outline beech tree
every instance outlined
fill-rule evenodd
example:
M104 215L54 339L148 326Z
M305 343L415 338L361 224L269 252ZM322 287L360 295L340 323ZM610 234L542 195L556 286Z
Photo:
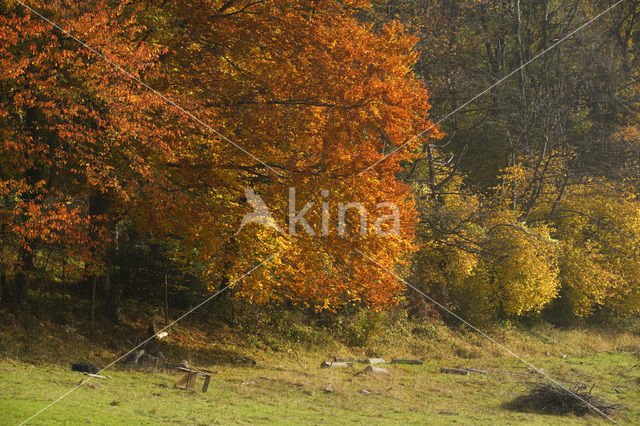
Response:
M177 206L174 227L200 241L202 255L209 261L212 287L234 281L257 261L283 249L275 260L247 277L236 293L249 300L262 303L290 301L313 307L333 309L348 303L362 303L381 308L394 300L402 286L390 275L380 274L369 261L353 251L358 248L391 268L411 253L415 212L408 186L395 178L402 161L413 156L408 150L366 173L358 174L394 148L430 125L427 89L410 72L417 55L412 49L415 40L405 35L402 26L391 23L375 33L356 19L356 8L367 7L368 2L293 2L279 1L262 3L201 1L197 2L168 1L159 12L171 29L150 36L160 43L173 46L163 67L167 76L163 89L180 97L242 147L258 157L262 163L224 141L211 142L211 153L198 152L187 167L204 186L200 205L192 203ZM293 238L251 225L238 233L239 221L249 206L241 200L246 186L260 194L283 229L287 228L290 188L296 188L296 213L309 201L315 204L305 216L316 235L312 237L300 227ZM378 202L395 202L402 214L399 235L379 237L373 229L375 218L390 211L378 211ZM339 203L361 202L369 214L366 237L358 233L359 214L347 213L348 235L338 236L336 223ZM322 202L329 203L331 233L321 236ZM440 137L434 129L428 137Z
M408 185L395 178L403 161L414 156L406 150L364 174L358 173L418 132L430 126L427 90L411 73L414 40L393 22L375 33L356 18L357 9L369 6L367 2L286 2L166 1L162 2L34 3L34 8L167 97L159 96L23 8L10 2L3 4L1 60L8 72L2 77L3 187L3 237L15 247L4 270L17 279L44 262L47 247L54 247L91 275L111 266L105 253L116 248L117 224L123 220L152 235L176 235L183 239L185 251L195 250L207 266L206 276L212 290L231 283L258 262L280 252L274 260L245 279L236 294L248 300L261 303L290 301L321 309L334 309L349 302L379 307L392 303L402 285L390 275L380 274L369 261L353 252L357 247L391 269L411 252L416 214ZM242 198L246 186L262 196L282 225L287 221L289 188L296 188L297 212L308 202L316 203L304 218L319 230L322 202L329 202L333 229L326 237L299 232L292 237L252 226L236 233L248 207ZM400 233L383 237L374 232L375 218L390 212L377 210L380 202L395 202L401 212ZM366 236L357 232L360 218L354 210L346 215L348 234L337 235L337 204L360 201L370 215ZM428 137L440 137L434 129Z
M115 222L137 198L142 187L160 176L154 166L155 159L171 156L170 147L161 142L165 132L150 119L165 109L152 93L132 92L131 82L117 73L112 66L18 4L10 1L0 3L0 67L4 70L0 79L0 138L2 145L0 176L2 235L4 255L2 259L3 274L15 276L15 297L19 303L24 300L28 283L36 280L35 269L46 270L52 255L62 263L73 258L66 270L69 279L82 274L83 264L90 270L102 268L104 246L113 239L112 228ZM72 4L54 1L34 3L34 7L118 63L126 64L132 75L153 74L161 51L157 47L135 42L135 36L142 28L135 18L141 7L124 3L113 7L85 2Z

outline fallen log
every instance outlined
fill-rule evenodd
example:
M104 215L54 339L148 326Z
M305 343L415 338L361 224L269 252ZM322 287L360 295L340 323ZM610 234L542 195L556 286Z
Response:
M394 388L390 387L388 389L383 392L377 392L371 391L364 389L359 390L359 394L360 393L367 396L372 395L381 395L393 389Z
M469 371L465 369L451 368L444 368L444 367L440 369L441 373L453 374L464 375L468 375L469 373Z
M485 375L489 373L488 370L483 370L472 368L465 368L463 369L471 373L484 374L486 374Z
M334 357L333 360L335 362L352 362L355 360L352 358L346 358L338 357Z
M491 370L494 372L511 375L526 376L528 376L532 374L533 373L518 372L514 371L510 371L498 369L493 369L495 370Z
M417 365L421 365L423 364L423 360L413 359L399 359L393 358L391 362L393 364L398 364Z
M230 361L235 364L236 364L257 365L257 361L249 357L242 356L238 356L236 357L232 357Z
M386 368L384 368L371 366L367 366L361 373L384 374L388 376L389 372Z
M380 364L385 363L385 360L381 358L366 358L364 361L365 364L372 364L370 365L376 364Z
M79 372L81 373L85 373L96 374L100 372L100 368L94 365L89 364L85 363L73 363L71 366L71 371Z
M323 361L320 366L320 368L325 368L344 367L351 367L353 366L353 362L345 362Z

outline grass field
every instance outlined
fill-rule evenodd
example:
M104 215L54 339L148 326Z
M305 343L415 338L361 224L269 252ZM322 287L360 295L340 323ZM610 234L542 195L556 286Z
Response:
M598 424L607 422L595 416L560 416L513 412L501 405L523 390L522 382L537 379L514 359L483 359L428 362L421 366L386 366L390 371L389 377L355 373L365 367L321 369L316 364L305 369L292 365L282 366L259 364L255 366L210 366L214 372L208 393L186 391L172 388L178 374L162 371L116 369L107 373L112 379L94 379L34 419L31 424L149 424L178 422L184 424L272 423L307 424L358 423L386 424L424 423L499 424ZM619 403L627 407L615 417L620 423L640 424L640 369L632 367L639 361L630 353L603 353L579 358L540 358L533 361L556 378L574 384L581 382L590 385L596 383L593 392L612 402ZM19 423L76 385L83 376L58 366L37 366L6 359L0 363L0 423L9 425ZM440 366L475 367L491 370L490 374L451 375L439 373Z
M421 324L387 320L359 345L341 340L336 332L287 318L282 326L270 327L257 323L252 327L233 327L192 318L174 327L161 346L170 362L189 361L192 365L214 371L208 393L179 390L172 387L180 375L174 371L124 368L119 364L104 372L110 379L94 379L34 418L31 424L236 424L259 423L296 424L603 424L608 422L598 416L548 415L510 411L502 405L527 390L525 384L542 378L477 334L439 324ZM147 321L131 313L123 326L75 322L73 327L49 321L22 321L18 316L4 314L6 327L0 328L0 425L17 425L77 385L84 376L68 370L71 362L84 361L104 366L131 347L126 336L144 335ZM622 424L640 424L640 339L635 325L620 325L615 329L559 328L543 325L526 327L504 325L487 331L496 339L570 388L581 385L607 401L625 406L614 417ZM422 366L387 365L390 375L356 374L366 367L358 363L351 368L320 369L320 363L334 356L414 357L426 360ZM440 373L440 367L489 369L489 374L452 375ZM233 359L245 355L257 361L256 366L234 364Z

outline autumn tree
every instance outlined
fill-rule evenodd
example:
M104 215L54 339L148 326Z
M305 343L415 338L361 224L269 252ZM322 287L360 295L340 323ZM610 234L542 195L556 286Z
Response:
M179 223L169 224L197 240L210 266L212 287L234 281L257 261L283 250L274 261L251 274L238 289L239 296L260 303L291 301L316 308L334 308L349 302L379 307L386 305L399 293L401 286L393 276L379 274L370 262L354 252L357 247L391 268L411 252L415 214L408 186L395 178L401 161L413 155L405 152L366 174L358 174L393 148L430 125L428 96L424 86L411 75L411 64L417 59L412 48L414 42L398 24L388 24L375 33L356 19L356 8L368 7L367 2L293 2L279 1L260 3L204 1L194 2L168 1L157 11L169 29L150 35L153 40L172 47L163 68L167 76L164 88L190 105L242 147L260 159L250 157L225 141L216 141L194 153L186 168L204 188L201 204L176 205ZM242 200L245 187L250 187L264 199L282 228L287 229L290 187L296 190L296 213L308 202L315 203L305 217L317 235L311 236L300 226L293 238L251 225L236 235L240 218L249 208ZM376 208L379 202L396 202L402 214L400 234L381 237L374 232L375 218L390 212ZM347 216L349 234L337 235L337 203L361 202L369 214L366 237L358 233L359 215L352 210ZM323 202L329 203L331 231L324 237L321 232Z
M29 285L41 285L45 273L51 273L54 280L77 280L87 273L95 274L105 266L105 248L114 240L114 224L134 206L144 187L162 182L163 174L156 166L172 156L172 147L166 143L172 137L153 120L167 115L164 103L151 93L137 90L130 78L123 76L101 57L81 46L59 29L65 28L117 63L125 64L134 77L153 75L161 50L138 39L143 26L136 19L143 5L80 2L72 5L65 2L36 2L31 5L61 26L56 29L17 3L9 1L0 3L0 61L3 72L0 78L0 128L2 148L0 163L0 212L3 245L2 268L3 276L14 276L14 301L23 303Z
M462 284L466 275L488 261L496 267L520 259L521 264L511 264L508 270L545 271L546 290L539 293L543 306L560 301L568 312L583 316L602 306L620 313L636 311L632 303L614 305L613 294L626 298L637 289L637 280L625 278L635 266L634 248L638 235L633 229L637 188L637 142L631 122L637 102L637 2L623 3L529 64L528 62L612 4L604 2L526 1L486 2L464 0L436 2L393 0L381 2L366 18L379 25L389 19L399 19L420 39L416 47L422 52L415 68L431 89L434 117L444 116L498 81L499 85L441 123L445 143L424 142L419 157L402 176L415 187L421 218L420 239L423 243L413 270L416 280L453 306L466 310L491 306L485 294L498 295L510 281L484 270L492 285L477 285L476 291ZM489 231L496 217L518 236L516 247L532 250L528 255L496 258L494 248L502 246ZM522 292L533 290L540 281L521 276L519 281L528 283ZM461 293L467 300L453 300L452 286L468 290ZM607 213L600 208L607 204L618 207ZM539 240L544 242L540 251L531 246ZM500 80L515 70L519 70L507 80ZM613 239L621 246L611 251ZM527 312L512 309L511 314Z
M63 259L78 254L78 265L99 264L85 255L109 261L119 222L133 223L138 230L161 237L168 234L180 236L184 251L197 252L207 266L207 278L212 290L233 282L258 262L276 253L276 259L248 276L235 293L249 301L263 303L290 301L319 309L332 309L349 303L381 307L391 303L402 287L391 275L382 274L353 249L360 249L391 269L414 249L412 242L416 214L408 185L396 179L402 161L414 155L405 151L364 174L358 174L414 134L429 126L427 91L410 70L417 57L401 25L391 23L374 32L356 18L359 10L369 6L366 1L309 2L177 1L80 3L70 8L60 2L32 6L161 93L166 99L124 75L104 60L10 1L3 5L3 64L11 71L3 78L2 129L6 135L3 180L7 197L4 207L7 229L3 236L39 259L48 246L65 244ZM236 233L247 207L242 198L247 186L262 196L284 228L288 214L289 188L296 189L296 212L308 202L316 202L305 217L315 230L313 237L300 227L293 237L253 226ZM374 233L377 217L390 213L377 205L394 201L401 212L400 233L384 236ZM352 210L346 216L348 233L339 236L336 223L338 203L361 202L368 214L365 236L358 233L359 213ZM31 235L24 230L53 216L43 208L60 210L64 221L51 241L40 241L44 224ZM18 271L35 269L28 260L17 258L4 269L17 277ZM323 201L329 203L331 230L325 237L320 232ZM26 216L31 204L39 209L36 215ZM82 236L72 240L69 233L75 227ZM434 129L428 137L439 137Z

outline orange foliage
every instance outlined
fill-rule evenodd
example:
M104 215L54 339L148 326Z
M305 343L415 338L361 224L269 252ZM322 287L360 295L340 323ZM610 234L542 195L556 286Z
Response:
M0 67L6 71L1 78L0 112L3 152L2 190L21 202L2 204L3 220L14 225L14 236L31 243L41 238L24 230L27 199L36 206L30 220L56 212L68 225L50 227L61 243L83 246L91 239L88 196L99 191L116 201L112 219L125 218L160 236L168 232L183 236L189 248L196 248L208 265L212 288L219 288L279 250L284 250L276 259L246 278L235 293L256 303L269 303L287 300L321 309L332 309L347 303L363 303L377 308L393 302L402 285L389 274L383 274L367 260L354 253L356 247L391 269L412 251L416 213L408 186L395 178L403 160L413 158L411 145L364 174L358 173L430 125L427 89L412 75L414 40L404 34L401 25L392 24L375 33L355 18L356 9L369 6L366 1L273 1L261 3L175 0L161 3L132 2L66 5L59 1L34 3L34 7L190 111L267 164L272 170L179 112L49 26L15 6L5 5L0 21ZM333 233L312 237L301 231L294 238L252 226L235 235L246 208L241 196L248 185L262 196L284 228L289 187L297 188L298 210L307 202L316 202L305 218L319 232L321 191L328 190ZM336 204L353 201L361 202L369 212L368 233L363 237L355 233L357 217L348 216L350 234L336 235ZM384 237L371 232L375 218L389 213L375 209L379 202L396 202L401 212L401 233ZM70 229L84 229L81 240L71 238ZM425 136L432 139L440 136L435 128Z
M226 17L218 13L220 1L178 2L172 2L167 15L185 27L181 32L168 31L172 52L166 64L168 89L175 88L175 93L231 138L283 175L278 176L236 148L216 138L201 138L202 148L191 156L187 167L208 190L198 202L180 204L171 226L197 238L216 287L240 277L242 273L280 249L285 250L273 261L250 274L235 293L259 304L286 300L316 308L331 309L347 303L363 303L377 308L393 302L403 286L394 278L377 270L370 262L354 252L356 247L391 269L415 248L412 244L416 214L409 188L395 178L402 161L412 157L411 149L401 151L364 175L358 173L431 124L428 118L428 93L414 77L410 68L417 58L412 48L414 40L404 35L400 25L389 25L376 34L355 19L350 7L333 2L277 1L253 6L250 13L240 13L240 6L225 11ZM315 203L305 218L320 235L322 191L327 189L332 233L310 237L301 228L293 238L251 225L234 235L247 208L241 197L246 186L252 186L272 210L281 227L286 228L289 187L296 187L297 211L308 202ZM358 236L355 225L346 237L336 235L337 202L362 202L369 214L367 237ZM396 202L401 212L401 233L396 236L379 237L371 230L376 217L389 212L378 212L375 204L386 201ZM436 129L426 137L439 137ZM212 13L193 13L203 9Z

